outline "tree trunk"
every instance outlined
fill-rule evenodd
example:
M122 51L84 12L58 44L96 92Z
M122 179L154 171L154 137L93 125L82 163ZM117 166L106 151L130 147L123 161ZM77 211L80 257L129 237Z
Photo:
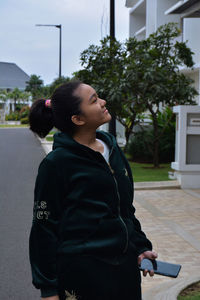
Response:
M128 152L127 151L129 139L132 132L133 127L135 123L135 119L136 115L135 116L131 122L131 124L129 126L125 127L125 132L126 144L124 148L124 153Z
M160 140L156 139L154 141L154 150L153 159L153 163L155 168L159 168L159 141Z
M17 100L18 99L14 98L14 113L16 110L16 104Z
M155 114L153 115L153 119L154 135L154 143L153 141L154 148L153 159L153 163L155 168L159 168L159 134L157 118Z
M129 129L127 128L125 128L125 133L126 143L124 149L124 153L128 152L127 151L129 138L131 133Z
M154 131L153 136L154 134L153 145L154 150L153 153L153 160L154 168L159 168L159 130L158 126L157 113L155 112L154 111L152 106L150 105L148 105L148 108L151 113L152 117L153 127ZM158 110L157 111L158 113Z

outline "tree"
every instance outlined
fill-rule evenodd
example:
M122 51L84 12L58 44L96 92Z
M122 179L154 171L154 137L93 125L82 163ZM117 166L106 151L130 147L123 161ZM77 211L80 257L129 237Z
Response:
M22 92L21 93L21 97L20 100L24 103L22 104L27 104L27 102L30 98L32 96L30 92L24 91Z
M85 68L73 74L86 83L93 85L97 91L103 97L109 98L108 105L110 109L114 112L116 112L118 108L116 101L120 96L116 88L120 81L119 75L123 76L122 75L123 71L123 53L122 44L115 39L107 37L100 41L101 45L100 46L92 45L87 49L81 53L81 65Z
M67 77L62 76L57 78L50 84L49 89L49 95L52 95L56 88L62 84L69 82L71 79L68 77Z
M138 41L134 38L127 40L127 48L129 53L126 59L126 73L124 78L123 89L129 89L131 85L135 104L139 106L144 106L151 116L153 129L153 162L155 167L159 167L159 139L165 130L159 131L158 120L159 114L162 108L162 104L170 107L179 104L196 104L193 99L198 93L192 85L193 81L188 77L179 71L180 66L185 65L188 67L193 67L192 53L185 43L173 40L178 37L180 32L174 23L170 23L160 27L157 31L149 36L146 40Z
M16 111L17 101L23 102L23 103L28 100L31 95L29 92L18 90L20 89L16 88L15 89L9 92L7 92L6 100L7 99L13 99L14 101L14 108Z
M8 98L7 91L3 89L0 89L0 100L1 98L2 102L5 102L7 99Z
M23 97L23 92L21 91L17 88L16 88L8 93L8 99L13 99L14 101L14 110L16 110L16 107L17 101L22 99Z
M144 40L140 41L135 38L130 38L123 44L108 37L102 40L99 46L92 45L87 49L81 53L81 64L85 68L74 74L85 82L94 86L98 93L107 100L109 109L117 115L117 119L125 126L126 141L128 141L134 125L141 120L144 112L151 115L153 130L153 162L155 167L159 167L159 137L165 130L161 132L158 129L158 116L162 106L173 106L179 104L196 104L193 100L197 92L192 85L193 81L178 70L181 65L189 67L193 67L192 53L185 43L174 40L179 36L180 31L173 22L160 27L155 33L154 33Z
M32 95L33 100L34 100L43 96L42 90L43 86L43 80L39 78L41 77L39 76L38 76L34 74L30 76L30 80L26 82L27 85L25 91L30 92Z
M31 74L30 79L27 83L26 90L27 91L31 92L33 100L33 101L39 98L43 98L45 99L50 98L54 91L58 86L71 80L69 77L64 77L64 76L57 78L49 85L44 85L42 79L39 78L41 77L36 75L32 75Z
M121 88L125 77L127 49L124 45L115 39L107 37L100 41L100 46L92 45L87 49L81 53L81 65L85 68L73 74L74 76L84 82L93 86L101 97L107 100L107 105L111 113L115 114L119 122L123 124L125 128L126 144L128 143L129 137L133 127L138 121L138 118L143 109L141 106L134 105L132 95L129 91Z
M4 103L6 102L7 96L7 91L3 89L0 89L0 122L4 121L5 120L4 111Z

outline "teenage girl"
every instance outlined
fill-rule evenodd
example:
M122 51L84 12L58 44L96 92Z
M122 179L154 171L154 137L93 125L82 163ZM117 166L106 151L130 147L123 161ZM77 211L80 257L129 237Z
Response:
M152 249L152 245L141 229L140 223L135 216L135 210L132 205L133 197L133 181L130 167L124 155L111 134L97 130L99 126L110 121L111 116L106 108L106 101L99 98L95 90L89 85L77 81L65 84L56 89L51 99L45 100L40 99L34 102L31 108L29 117L30 129L41 137L45 137L54 126L60 131L54 135L53 151L48 154L40 164L36 181L34 195L34 203L33 222L30 237L30 259L34 286L41 290L41 299L52 300L60 300L73 298L83 300L141 300L141 279L138 265L143 258L155 259L157 255ZM150 276L154 275L153 271L149 271ZM147 269L143 274L147 276Z

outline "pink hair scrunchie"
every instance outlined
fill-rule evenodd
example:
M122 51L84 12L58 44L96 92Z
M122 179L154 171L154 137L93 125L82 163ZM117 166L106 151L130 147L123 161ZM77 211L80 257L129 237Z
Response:
M45 99L45 106L49 108L51 108L51 99L47 99L46 101Z

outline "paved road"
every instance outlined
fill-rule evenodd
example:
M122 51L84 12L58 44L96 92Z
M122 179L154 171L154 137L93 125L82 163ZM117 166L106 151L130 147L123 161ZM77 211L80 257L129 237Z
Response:
M33 195L34 184L38 166L45 154L36 137L26 128L20 128L4 129L0 128L0 300L6 300L10 299L17 300L34 300L39 299L39 292L31 285L31 276L28 255L28 240L32 217Z

